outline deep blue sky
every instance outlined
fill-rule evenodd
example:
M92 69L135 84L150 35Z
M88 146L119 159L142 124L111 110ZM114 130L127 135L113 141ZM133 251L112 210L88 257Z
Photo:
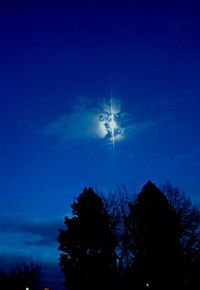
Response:
M200 26L198 1L90 1L13 1L5 0L0 2L0 155L1 174L0 178L1 198L0 196L1 236L0 253L12 252L17 255L26 254L40 256L42 260L52 259L56 245L52 238L57 235L57 227L62 226L63 218L74 196L78 195L86 185L108 191L115 189L123 183L133 192L138 191L149 178L158 185L167 181L187 192L194 201L199 201L200 179L200 119L199 108L200 86L199 82L200 62ZM94 117L110 100L111 94L114 101L121 104L120 111L124 133L124 139L116 143L114 150L106 138L101 138L95 131ZM54 234L51 230L50 224L55 224ZM49 247L42 247L48 241ZM13 240L16 244L13 249Z

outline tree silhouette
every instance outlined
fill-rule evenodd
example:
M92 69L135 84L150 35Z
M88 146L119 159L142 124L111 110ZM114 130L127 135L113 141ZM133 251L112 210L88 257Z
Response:
M181 285L182 289L193 289L194 285L200 284L200 279L199 275L200 271L200 213L199 209L195 206L193 206L191 200L182 192L177 187L173 187L170 183L166 183L162 188L174 210L180 217L181 222L180 241L180 245L182 258L182 262L179 271L182 274L179 280L179 284Z
M140 193L130 203L126 191L120 191L118 195L108 195L107 199L96 194L92 188L85 188L72 205L72 216L65 218L66 230L60 230L58 237L60 256L60 267L64 275L66 288L70 290L77 290L82 288L93 289L127 289L131 287L137 290L148 289L166 289L173 288L177 290L195 289L193 286L200 283L199 273L200 269L200 217L199 210L193 206L189 199L178 190L168 185L161 191L150 180L142 189Z
M130 252L128 246L129 242L128 227L127 217L129 212L128 201L134 198L128 194L127 188L123 185L123 186L119 187L116 191L109 193L106 197L102 195L105 206L110 215L111 219L111 227L115 237L116 243L115 251L116 257L115 283L112 286L112 288L119 289L127 289L130 287L129 282L126 274L128 266L129 268Z
M78 200L71 205L73 217L66 217L64 222L67 229L62 231L61 229L58 237L59 247L58 249L62 252L60 256L60 266L65 278L65 285L67 289L74 290L83 288L86 289L101 289L106 287L109 288L113 280L116 263L115 248L115 238L110 226L110 217L106 210L100 197L94 192L92 188L85 188L78 198Z
M153 289L166 289L175 281L176 271L179 265L180 257L179 248L180 218L178 214L176 214L164 194L150 181L142 188L133 204L129 204L130 212L128 217L129 237L129 246L132 256L131 270L134 275L135 283L139 289L150 287Z
M41 280L41 266L38 264L32 263L28 263L23 261L18 263L17 263L13 269L8 272L1 271L0 276L0 289L9 290L14 289L23 290L27 288L31 290L39 289L37 288L39 287Z

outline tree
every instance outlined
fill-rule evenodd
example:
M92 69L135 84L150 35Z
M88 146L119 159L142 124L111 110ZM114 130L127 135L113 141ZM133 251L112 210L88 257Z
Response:
M178 188L174 187L169 183L166 183L163 187L163 191L166 195L175 212L180 215L181 225L180 240L182 248L183 254L187 260L187 256L194 255L200 252L200 212L198 208L194 206L189 198L182 192Z
M15 264L14 268L8 272L1 271L0 276L0 289L10 290L13 289L23 290L26 288L30 288L28 289L33 290L38 289L39 284L40 286L40 281L41 267L39 264L24 262L26 261L22 261L20 262Z
M65 217L64 223L67 229L61 230L58 236L59 247L59 251L61 251L60 259L60 263L61 270L64 275L66 288L70 290L85 289L101 289L106 287L110 288L110 283L112 283L116 265L115 247L116 243L110 224L110 217L104 206L101 198L94 192L92 188L85 188L78 198L71 206L72 210L72 217Z
M174 211L165 195L150 181L142 188L134 203L129 203L130 212L128 217L129 239L129 247L132 254L132 259L131 270L135 280L134 282L140 290L150 285L152 289L168 288L171 283L175 281L176 271L178 268L180 259L179 246L180 218L178 214L174 212Z
M181 225L179 238L180 242L182 261L179 272L181 272L181 278L179 282L183 285L181 289L192 289L194 285L200 284L199 271L200 273L200 212L198 208L192 204L191 200L177 187L173 187L170 183L166 183L162 188L175 212L180 216Z
M115 250L116 259L115 282L112 288L119 289L128 289L129 285L126 274L129 267L130 259L131 256L128 247L129 240L127 216L129 211L128 204L129 201L134 199L135 196L129 194L127 189L124 185L119 187L116 191L105 194L101 193L102 198L107 211L110 215L111 219L111 228L114 234L116 243Z
M178 190L167 184L161 192L150 180L137 196L128 196L126 190L121 190L113 195L102 196L98 195L90 188L83 191L72 205L72 216L65 218L66 230L60 230L58 238L60 254L60 266L65 278L65 286L70 290L77 290L82 288L97 289L107 288L122 289L129 289L129 284L137 290L146 289L163 289L174 288L178 290L194 289L195 283L200 283L199 273L200 269L200 217L199 210L193 206L189 199Z

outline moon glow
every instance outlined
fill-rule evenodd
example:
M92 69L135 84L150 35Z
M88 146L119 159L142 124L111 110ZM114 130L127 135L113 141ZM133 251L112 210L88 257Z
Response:
M111 102L110 106L107 106L104 111L100 113L99 118L99 128L101 135L114 144L115 142L120 140L123 138L123 134L124 130L121 125L120 122L121 113L119 108L112 103L112 99Z

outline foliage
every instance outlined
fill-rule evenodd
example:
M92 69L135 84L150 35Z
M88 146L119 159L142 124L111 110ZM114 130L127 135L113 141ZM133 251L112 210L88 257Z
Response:
M101 199L91 188L87 189L85 188L78 198L77 201L72 204L72 209L73 217L71 218L65 217L65 224L67 228L66 230L60 230L60 233L58 237L58 241L60 244L59 249L62 253L60 257L60 265L65 277L65 284L68 289L92 289L97 288L101 289L105 284L109 284L109 280L111 281L114 274L115 264L115 241L113 233L110 227L110 217L105 208Z
M198 208L192 205L191 200L182 192L177 188L172 186L172 185L168 183L163 186L163 191L166 195L175 212L180 215L181 225L180 241L181 243L182 249L184 256L191 255L188 253L192 252L194 254L199 252L200 248L200 212Z
M182 262L179 271L181 275L179 282L182 286L183 289L193 288L193 284L195 285L200 283L200 279L199 275L200 269L200 212L198 208L192 204L191 200L187 197L185 193L181 192L179 188L173 187L170 183L166 183L162 188L174 210L180 217L181 225L179 238L180 242L180 248L182 256Z
M39 289L37 288L40 282L40 277L41 269L40 265L38 265L34 263L28 263L23 261L21 262L16 264L12 271L7 272L1 271L0 276L0 289L9 290L14 289L23 290L27 287L31 290Z
M142 189L142 190L138 195L134 203L129 203L130 211L128 218L129 242L129 246L132 256L131 270L135 272L135 281L139 287L150 285L154 288L164 287L161 283L161 281L165 281L165 287L175 275L175 267L178 266L180 254L179 253L179 240L180 222L179 217L173 210L165 195L153 184L149 181Z
M119 194L111 195L106 198L95 193L92 188L84 189L76 201L71 205L73 217L65 217L66 230L60 230L58 238L60 254L60 266L65 278L65 286L70 290L77 290L82 288L97 289L107 288L128 289L130 283L136 290L149 288L154 289L165 289L172 288L181 290L192 289L197 281L199 284L200 256L200 220L199 210L193 206L189 199L177 189L173 188L170 184L165 185L162 191L149 181L142 189L140 193L130 202L126 190L120 190Z

